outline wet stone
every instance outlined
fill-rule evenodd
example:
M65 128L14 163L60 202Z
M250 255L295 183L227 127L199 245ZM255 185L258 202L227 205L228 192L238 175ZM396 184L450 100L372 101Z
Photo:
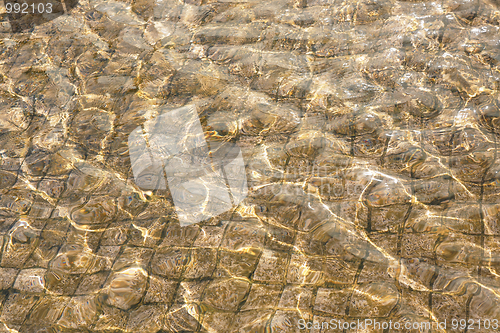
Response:
M174 305L168 312L165 317L164 326L166 330L175 331L195 331L199 326L199 310L195 304L189 305Z
M481 123L489 130L495 133L499 133L499 129L500 123L499 124L500 116L500 110L498 106L494 103L486 103L479 106L479 115Z
M151 302L154 303L169 303L172 301L177 288L177 282L169 280L159 276L155 275L151 275L150 277L148 290L144 298L144 302L147 303Z
M74 210L71 214L71 219L80 224L102 224L109 223L113 218L116 211L116 208L113 200L99 200L99 202L95 200L90 201L82 207Z
M173 279L179 279L185 268L185 265L190 261L189 251L183 248L165 248L157 250L151 262L151 268L153 273L162 276Z
M498 221L498 216L500 213L500 206L496 204L487 204L481 209L483 210L485 227L485 234L490 235L498 235L500 232L500 227Z
M427 118L436 117L439 113L441 108L441 104L438 98L431 92L420 89L406 89L404 94L406 95L409 100L408 102L400 106L401 110L402 110L416 117Z
M224 227L212 226L207 226L202 228L200 232L193 245L195 247L210 247L217 248L220 244L222 240L222 237L224 233Z
M322 268L323 264L322 259L311 258L300 255L293 254L290 260L290 264L288 268L287 277L287 283L303 284L308 285L312 285L321 284L324 279L324 273Z
M107 246L116 246L121 245L125 243L129 235L130 229L130 221L119 221L117 222L111 223L103 234L101 244Z
M481 248L476 245L480 242L478 238L473 236L455 236L452 234L436 247L436 253L439 259L447 262L474 263L480 261L482 257L482 252Z
M461 317L461 315L465 314L462 305L466 301L464 297L447 295L441 295L433 299L433 309L435 309L437 318L444 318L457 319Z
M260 259L254 274L253 276L254 280L258 281L269 282L283 282L286 274L286 267L288 263L288 255L283 252L265 250L260 257Z
M249 289L249 284L245 281L234 279L223 279L221 280L214 280L207 288L205 292L204 302L209 306L222 310L235 310L243 300Z
M77 245L68 245L61 248L56 258L51 262L50 267L53 270L68 274L81 274L86 272L90 267L94 265L95 261L95 257L93 253L87 248Z
M102 312L99 316L95 324L95 328L99 330L106 329L109 327L114 327L123 330L125 330L127 322L128 317L128 313L125 311L114 307L106 306L102 306Z
M185 278L193 278L195 279L208 277L212 276L214 269L215 271L217 257L217 253L215 249L210 249L201 248L197 249L193 249L191 255L191 259L189 264L186 268L184 275Z
M22 324L30 310L37 301L37 297L32 295L26 295L15 293L9 295L8 299L4 303L0 317L1 320L11 322L15 325L19 325Z
M87 327L91 325L94 321L99 309L100 305L98 301L95 296L78 296L72 298L67 304L60 318L57 322L57 324L67 328Z
M107 279L110 272L100 272L93 274L84 276L79 282L78 287L75 291L75 295L80 295L91 294L100 292L102 287Z
M166 227L165 232L166 236L162 242L162 246L190 246L198 235L200 234L200 229L198 225L193 225L182 227L176 223L171 223Z
M9 268L1 268L0 271L1 282L0 289L3 290L9 289L13 284L16 278L19 271L17 269Z
M136 268L132 267L115 273L109 278L109 285L107 288L107 293L108 297L107 302L110 305L115 306L123 310L127 310L141 301L145 290L148 273L140 268Z
M115 270L119 270L125 267L133 265L138 265L142 267L147 267L150 261L153 254L153 250L148 248L134 247L125 247L114 262L112 269Z
M96 258L97 263L94 267L89 270L89 272L95 272L105 270L110 270L114 261L118 255L120 250L120 246L100 246L96 253L97 259Z
M273 308L278 304L282 289L282 286L269 286L257 284L253 284L251 288L250 292L246 301L242 308L243 311L248 310L256 309L260 309L268 307Z
M45 296L38 301L36 305L32 308L31 312L27 320L25 324L37 326L43 326L49 324L53 324L57 321L61 314L66 304L70 299L67 297L63 297Z
M289 249L292 245L295 237L295 232L288 229L278 227L270 226L267 230L267 239L266 246L271 249L284 250Z
M294 309L305 310L310 311L312 306L313 296L313 292L312 288L302 288L297 286L291 285L287 285L284 289L279 302L279 307L286 309Z
M22 269L19 273L14 284L13 288L22 292L35 293L40 293L44 291L45 287L45 278L44 278L46 270L44 269Z
M243 251L238 252L226 251L220 251L219 257L220 257L215 274L215 276L219 277L228 276L245 277L249 277L255 270L259 261L260 252L256 251L251 251L247 252Z
M138 246L153 247L160 241L162 232L164 228L164 222L160 219L151 221L145 220L138 220L132 224L132 229L129 241L129 244Z
M493 155L490 153L482 153L478 153L472 154L461 157L456 157L451 159L451 166L456 174L456 176L460 181L469 182L480 183L483 179L488 169L491 165L493 160Z
M393 169L399 170L401 172L409 173L413 173L416 167L424 162L426 158L426 153L421 149L408 143L403 141L399 145L392 147L389 143L389 147L386 153L384 160L386 167Z
M330 283L339 284L345 284L352 283L356 274L356 269L359 264L355 261L345 263L338 259L332 258L334 259L326 259L323 270L325 277L325 281Z
M410 201L410 197L409 190L400 182L389 178L383 179L377 179L377 177L373 183L372 187L367 190L366 199L367 204L373 207L378 207L387 206L393 204L401 204L406 203Z
M17 174L16 172L8 171L0 171L0 189L7 188L8 188L15 184L15 183L17 179Z
M37 244L38 239L32 237L36 235L30 234L28 230L26 235L24 230L20 233L16 233L16 237L22 241L25 239L30 241L27 243L18 243L14 237L9 243L5 244L5 248L3 254L1 263L3 267L8 267L21 268L29 257L32 251Z
M453 206L446 212L446 216L443 217L443 225L445 225L449 228L453 230L463 232L476 234L481 233L482 226L480 209L478 205L464 205L460 207Z
M58 270L49 270L45 276L46 288L51 292L60 295L72 295L75 291L79 284L82 278L82 274L68 274Z
M305 233L298 233L295 242L294 246L296 246L299 251L303 252L308 255L323 255L325 248L324 243L325 242L317 238L315 234L311 232Z
M394 285L387 283L374 282L359 286L359 290L355 290L351 300L350 310L354 316L378 316L382 317L387 316L397 304L399 299L398 291Z
M314 309L315 310L327 313L333 315L344 315L349 293L347 290L339 290L324 288L319 288L317 294L315 302Z
M159 330L162 326L163 308L162 306L150 305L142 305L135 310L131 312L127 325L127 329L136 332L150 332Z
M233 313L210 312L205 314L203 321L203 326L205 327L209 327L215 330L226 330L230 328L233 320L234 314L235 313Z
M212 281L208 280L203 280L199 281L191 281L181 282L177 290L177 294L176 299L173 301L178 304L184 304L199 303L201 300L208 285Z
M409 212L410 205L392 205L388 207L375 208L371 212L371 217L370 221L372 230L384 230L397 231L405 221Z
M471 317L477 320L483 316L496 316L498 312L497 308L498 304L491 292L483 288L481 288L479 293L475 296L473 298L471 302Z
M233 323L234 327L238 327L241 332L249 333L253 331L257 331L265 329L267 326L272 314L272 310L249 310L251 311L240 312L236 317Z
M224 238L221 246L228 249L233 250L239 250L243 248L250 247L260 247L264 241L265 232L258 223L250 221L242 221L240 222L234 222L229 225L228 226L225 232Z
M432 179L427 181L420 181L415 184L415 195L422 203L429 204L439 204L443 202L449 201L452 197L449 188L446 183L449 182L448 177L440 177L436 179Z
M408 258L418 258L422 257L427 258L433 258L435 253L434 251L434 247L438 239L439 235L432 233L428 233L426 238L422 238L420 234L408 234L404 236L402 243L402 256Z

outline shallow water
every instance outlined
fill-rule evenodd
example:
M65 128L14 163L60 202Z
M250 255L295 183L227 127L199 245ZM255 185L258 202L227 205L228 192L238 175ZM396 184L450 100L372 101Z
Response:
M0 60L0 332L342 332L325 324L336 320L433 324L433 331L490 332L500 320L500 166L497 143L500 133L500 3L496 0L393 1L291 0L265 1L189 0L81 1L65 14L18 32L1 5ZM176 125L154 125L187 105L198 114ZM372 325L343 332L397 332ZM174 138L181 150L163 150L176 131L186 136ZM164 163L173 156L180 159L168 169ZM138 147L152 155L143 158Z

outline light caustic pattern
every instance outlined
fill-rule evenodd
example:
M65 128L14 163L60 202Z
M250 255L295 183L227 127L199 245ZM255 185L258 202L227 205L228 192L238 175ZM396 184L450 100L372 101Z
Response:
M35 25L0 12L0 195L0 331L37 332L296 332L300 321L308 323L361 320L436 323L466 320L494 320L500 318L500 167L498 140L500 133L500 19L498 1L310 0L243 1L185 0L147 0L113 1L64 1L58 17L41 16Z

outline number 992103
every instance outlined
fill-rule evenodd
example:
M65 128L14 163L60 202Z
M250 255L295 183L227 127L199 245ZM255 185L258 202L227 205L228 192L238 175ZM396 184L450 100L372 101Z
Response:
M52 13L53 9L53 5L49 2L45 3L30 3L32 4L24 3L17 3L5 2L5 8L7 13L24 14L35 14Z

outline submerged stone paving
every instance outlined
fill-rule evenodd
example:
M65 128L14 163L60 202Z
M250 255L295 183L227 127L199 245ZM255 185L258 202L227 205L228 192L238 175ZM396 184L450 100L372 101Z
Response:
M493 0L399 1L391 0L325 0L231 1L192 0L82 1L68 13L26 32L12 32L7 14L1 9L0 100L0 332L335 332L336 328L313 328L324 322L372 319L381 322L448 322L448 332L453 319L475 320L475 332L489 332L477 320L500 320L500 163L497 143L500 133L500 2ZM225 213L196 224L181 227L169 188L142 191L134 181L127 140L132 132L167 111L194 104L207 141L240 146L245 166L249 194L240 204ZM388 332L372 326L357 332ZM311 329L300 330L300 323L310 322Z

